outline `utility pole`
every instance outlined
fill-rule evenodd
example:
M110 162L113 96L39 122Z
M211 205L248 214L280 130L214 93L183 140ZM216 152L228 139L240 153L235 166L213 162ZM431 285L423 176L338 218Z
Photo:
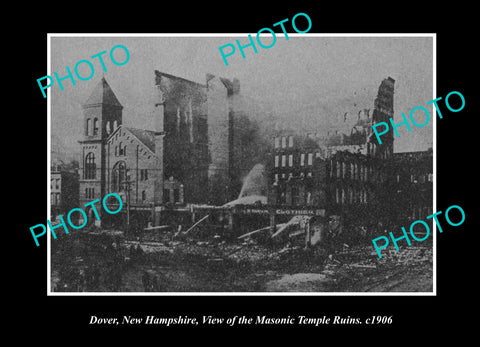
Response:
M127 206L126 210L127 224L127 228L129 227L130 223L130 192L132 183L134 183L135 182L130 180L130 176L128 173L126 176L126 180L120 183L124 186L124 189L126 193L126 202Z

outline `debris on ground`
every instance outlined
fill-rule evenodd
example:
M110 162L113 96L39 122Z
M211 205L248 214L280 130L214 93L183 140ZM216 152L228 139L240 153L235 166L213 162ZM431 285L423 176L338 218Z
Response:
M265 289L269 292L282 292L286 291L293 292L306 292L329 291L332 285L333 280L324 274L320 273L298 273L294 274L287 274L278 279L272 280L266 283Z
M114 287L116 291L143 291L141 272L148 271L150 277L159 279L158 287L165 291L235 291L322 292L431 292L433 287L433 249L430 245L403 247L400 251L390 250L380 259L371 245L351 244L338 244L334 250L322 248L321 243L312 248L288 238L283 242L262 243L250 237L228 239L220 233L211 233L209 237L201 237L199 232L176 237L177 229L167 228L158 237L130 240L114 238L113 246L104 247L112 242L106 237L107 233L97 234L80 234L69 239L75 245L52 256L52 264L64 264L67 258L71 258L68 266L79 269L80 274L94 264L103 266L101 279L106 282L93 291L107 291ZM115 263L108 257L110 253L115 255L117 263L122 264L124 271L121 283L113 286L108 281L118 275L114 270ZM56 267L52 269L52 284L60 289L68 279L61 278L65 272ZM101 237L105 246L91 241L92 237ZM84 261L75 261L79 257ZM66 288L73 288L70 283Z

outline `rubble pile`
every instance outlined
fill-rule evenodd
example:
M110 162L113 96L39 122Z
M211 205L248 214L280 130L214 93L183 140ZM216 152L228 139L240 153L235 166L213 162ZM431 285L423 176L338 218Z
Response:
M217 235L206 236L196 232L177 237L174 231L164 233L156 241L141 239L122 240L104 235L83 235L83 243L72 245L73 237L64 245L60 241L57 246L68 247L66 251L59 249L55 258L58 263L64 263L66 255L72 259L71 247L89 263L71 260L71 266L79 269L79 277L89 269L96 264L102 264L98 285L85 285L84 290L121 290L118 288L129 288L133 290L148 290L142 287L141 271L153 271L167 291L216 291L221 289L228 291L271 291L310 292L323 291L342 292L431 291L433 251L431 247L404 247L399 251L391 250L380 259L370 244L336 244L334 248L324 247L320 244L308 247L290 239L283 242L261 242L251 238L240 239ZM68 288L81 288L64 273L57 269L56 276L62 279L62 283L54 280L53 284L62 289L63 283L70 283ZM124 272L123 277L118 275L119 268ZM119 283L117 278L124 278L124 284Z
M339 252L337 258L329 261L322 272L323 273L331 276L334 280L336 287L335 291L349 291L358 292L421 291L430 292L432 289L432 273L433 251L431 247L424 246L422 247L401 247L399 251L391 250L380 259L375 251L371 251L371 247L360 247L350 250L343 250Z
M376 256L376 252L374 252L378 263L385 266L389 266L404 265L408 266L426 262L433 263L433 247L418 246L416 247L412 246L408 246L410 247L401 248L400 251L390 250L380 259Z

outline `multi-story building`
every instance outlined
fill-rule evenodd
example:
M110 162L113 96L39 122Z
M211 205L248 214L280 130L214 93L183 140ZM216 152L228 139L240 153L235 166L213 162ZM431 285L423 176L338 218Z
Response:
M57 215L68 213L73 208L78 206L78 188L79 184L77 172L66 170L62 165L54 164L51 168L51 172L50 179L51 183L50 187L51 194L50 192L51 221L55 220Z
M380 146L377 142L372 130L372 125L387 120L393 115L393 92L394 80L389 77L381 82L379 89L372 108L364 108L344 113L340 122L334 127L319 129L312 128L299 130L279 129L274 136L273 154L269 164L269 204L289 206L311 206L326 209L328 214L341 215L348 221L348 216L361 217L368 224L368 216L381 207L385 193L382 187L387 178L386 164L393 154L393 132L388 133Z
M212 75L207 73L207 83L206 87L207 97L208 129L208 145L210 158L208 170L209 184L209 202L218 206L237 198L242 186L242 181L258 161L263 149L261 145L262 140L258 130L258 126L251 116L251 102L246 101L240 91L240 82L236 79L230 80Z
M106 142L112 132L122 125L122 111L123 107L118 100L105 79L103 77L83 106L84 120L83 133L83 137L79 142L81 146L81 157L79 169L79 181L80 187L79 194L80 206L90 202L95 199L102 199L106 194L106 178L107 172L106 167L107 149ZM89 217L94 218L93 210L89 209Z
M388 180L387 185L391 202L395 209L395 213L391 212L392 220L398 225L408 225L415 220L424 220L429 222L426 217L433 213L433 150L430 148L425 151L395 153L389 164L387 176Z
M270 176L270 180L273 184L270 190L269 204L276 205L299 206L306 205L310 206L317 205L325 205L325 188L323 184L326 168L323 151L319 146L308 137L302 137L294 135L290 132L282 132L282 136L276 136L274 146L273 168L269 167Z
M122 124L122 106L103 77L83 106L84 116L84 134L80 144L82 148L82 160L80 164L80 206L113 192L122 196L129 211L138 211L137 215L145 217L149 215L157 222L159 208L178 204L211 202L213 196L221 203L226 203L235 192L231 188L240 185L240 170L236 169L240 162L248 167L234 148L250 130L242 128L246 118L235 101L239 96L239 82L207 75L207 85L201 84L155 70L155 86L157 93L154 112L155 128L150 130L127 127ZM89 209L89 218L94 219L93 211ZM253 141L249 146L256 147ZM218 191L226 193L218 195Z

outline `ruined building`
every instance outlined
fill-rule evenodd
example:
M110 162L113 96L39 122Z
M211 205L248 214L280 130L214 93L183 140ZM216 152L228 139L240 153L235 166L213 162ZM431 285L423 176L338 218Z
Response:
M304 130L280 129L275 132L273 150L269 164L269 204L295 207L308 206L326 209L331 214L360 217L382 206L384 191L381 186L386 180L385 164L393 154L393 131L388 133L380 146L372 130L372 125L387 120L393 115L394 80L389 77L381 82L376 96L370 99L370 103L344 105L345 109L334 115L323 115L325 119L330 118L329 126L317 128L310 126Z
M431 147L424 151L394 153L393 157L388 166L387 173L387 185L389 193L390 204L393 208L390 214L392 221L398 225L407 225L416 220L423 220L430 224L433 220L426 217L433 213L433 151Z
M236 79L230 80L208 74L206 90L207 95L208 131L208 139L210 158L208 170L210 203L219 205L237 198L242 186L242 180L257 162L257 158L261 149L257 146L260 140L257 126L249 117L246 111L245 101L240 92L240 82Z
M155 124L154 129L139 129L122 125L123 107L104 77L83 105L84 123L83 137L79 142L83 153L79 169L80 185L79 192L80 206L113 192L119 194L126 203L122 213L140 220L150 220L157 223L159 212L165 207L193 203L225 203L240 190L243 171L253 166L245 154L256 145L252 138L247 115L240 108L240 85L238 80L230 80L209 75L205 85L155 70L156 100L154 114ZM89 220L95 220L93 211L88 207ZM240 145L246 145L238 151Z

